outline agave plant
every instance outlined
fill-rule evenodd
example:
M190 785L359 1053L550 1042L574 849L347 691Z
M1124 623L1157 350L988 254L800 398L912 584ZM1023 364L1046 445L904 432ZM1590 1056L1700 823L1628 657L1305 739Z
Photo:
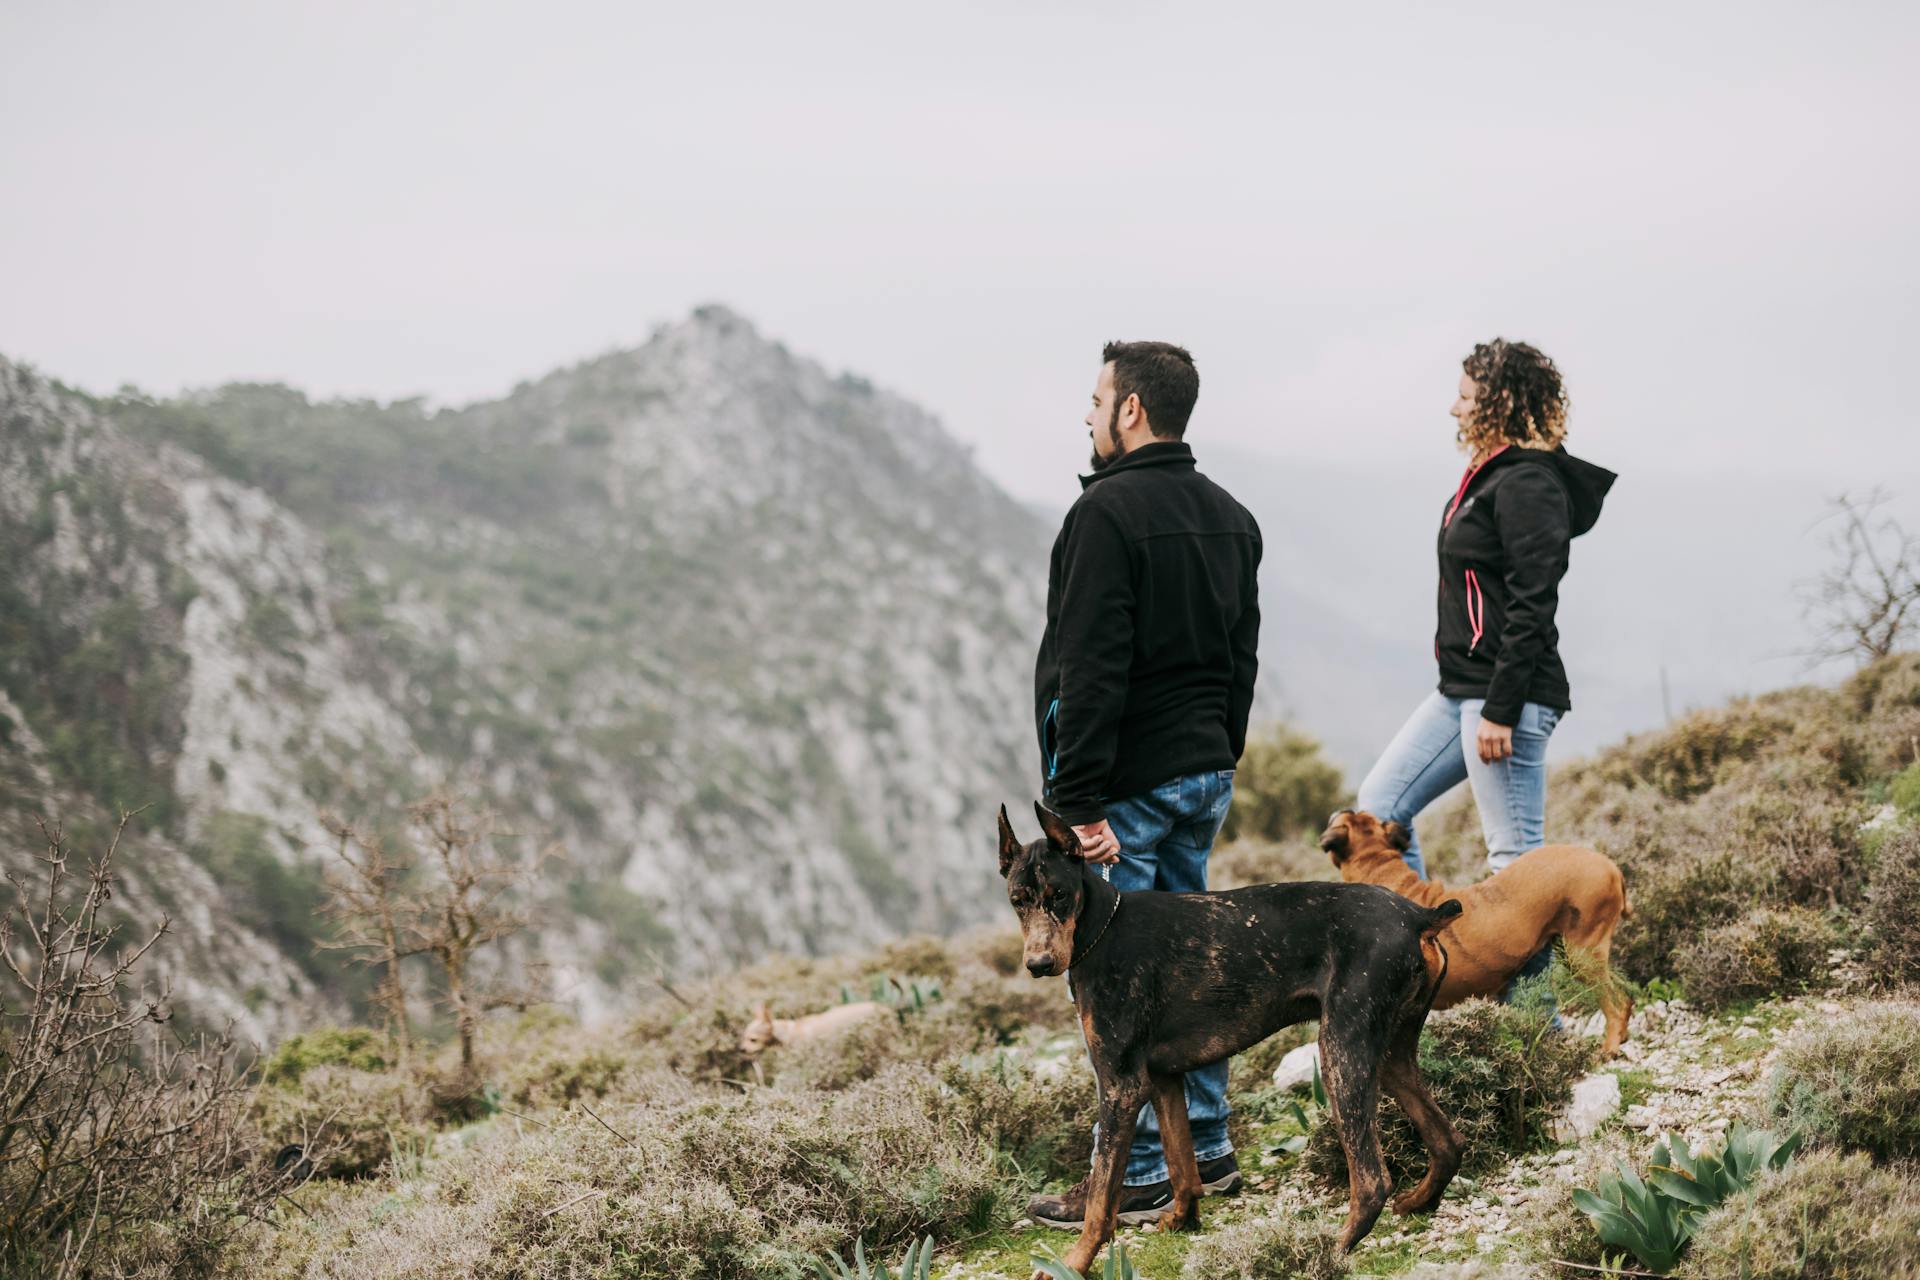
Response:
M1686 1247L1699 1220L1730 1197L1748 1189L1766 1171L1783 1167L1801 1144L1798 1134L1784 1138L1768 1130L1750 1130L1736 1123L1719 1154L1694 1154L1682 1136L1663 1138L1654 1148L1649 1176L1644 1181L1623 1164L1617 1174L1603 1175L1596 1191L1575 1190L1574 1204L1592 1219L1603 1243L1629 1250L1646 1266L1659 1271L1671 1270Z
M1573 1194L1574 1204L1591 1218L1603 1243L1628 1250L1646 1266L1665 1273L1676 1266L1693 1233L1694 1219L1686 1202L1675 1199L1649 1185L1623 1163L1615 1174L1602 1174L1597 1190L1576 1189Z
M1135 1269L1123 1245L1116 1241L1108 1251L1104 1268L1097 1276L1083 1276L1049 1249L1042 1255L1033 1255L1030 1260L1036 1270L1056 1280L1138 1280Z
M1740 1123L1734 1124L1719 1155L1692 1155L1683 1137L1676 1135L1655 1146L1649 1180L1665 1194L1691 1205L1703 1215L1733 1195L1746 1190L1766 1171L1783 1167L1802 1143L1800 1134L1782 1138L1770 1130L1750 1130Z
M814 1262L818 1280L897 1280L884 1263L875 1268L868 1263L864 1251L864 1241L862 1237L856 1240L853 1268L834 1254ZM930 1280L935 1250L933 1237L927 1236L909 1247L899 1266L898 1280ZM837 1270L829 1270L829 1262Z

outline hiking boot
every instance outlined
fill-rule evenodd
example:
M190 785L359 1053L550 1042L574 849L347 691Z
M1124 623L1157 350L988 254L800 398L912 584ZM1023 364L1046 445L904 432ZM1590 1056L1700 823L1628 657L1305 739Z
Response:
M1198 1168L1203 1192L1207 1194L1235 1194L1241 1189L1242 1177L1234 1153L1230 1152L1214 1159L1199 1162Z
M1060 1196L1037 1196L1027 1206L1028 1216L1043 1225L1066 1230L1077 1230L1082 1227L1086 1209L1088 1177ZM1171 1182L1163 1180L1146 1186L1123 1186L1116 1214L1117 1222L1122 1225L1140 1225L1154 1221L1171 1205Z
M1062 1229L1078 1229L1084 1220L1089 1178L1084 1178L1063 1195L1034 1197L1029 1203L1026 1214L1037 1222ZM1138 1225L1153 1221L1170 1206L1172 1200L1170 1180L1140 1186L1124 1186L1116 1214L1119 1224ZM1244 1181L1232 1152L1198 1164L1203 1194L1236 1194Z

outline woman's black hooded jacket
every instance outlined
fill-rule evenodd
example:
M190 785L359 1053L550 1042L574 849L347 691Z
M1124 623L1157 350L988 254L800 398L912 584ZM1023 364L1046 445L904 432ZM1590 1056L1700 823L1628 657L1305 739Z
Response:
M1559 584L1568 567L1570 540L1593 527L1615 474L1556 449L1549 451L1509 446L1469 473L1445 508L1438 538L1439 583L1436 643L1440 692L1452 697L1486 699L1481 713L1487 721L1509 727L1517 723L1523 703L1534 702L1563 711L1571 709L1570 688L1560 653L1555 619Z

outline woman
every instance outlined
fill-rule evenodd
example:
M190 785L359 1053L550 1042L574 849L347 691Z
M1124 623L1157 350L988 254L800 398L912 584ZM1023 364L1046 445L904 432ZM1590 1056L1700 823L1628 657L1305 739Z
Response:
M1476 346L1465 361L1452 413L1468 468L1443 508L1438 537L1438 688L1416 709L1360 786L1358 808L1412 828L1415 815L1462 780L1470 781L1493 871L1544 842L1547 741L1572 704L1555 622L1559 583L1568 568L1569 540L1592 528L1615 474L1570 456L1564 449L1568 399L1553 361L1528 344L1497 340ZM1425 875L1417 839L1403 855L1418 875ZM1547 949L1528 964L1523 974L1543 972L1552 955Z

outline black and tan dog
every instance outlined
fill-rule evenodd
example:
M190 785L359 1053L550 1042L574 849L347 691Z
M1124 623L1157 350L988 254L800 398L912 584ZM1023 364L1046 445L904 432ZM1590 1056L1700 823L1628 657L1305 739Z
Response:
M1377 886L1319 883L1264 884L1220 893L1119 892L1086 865L1070 825L1036 804L1045 839L1022 845L1001 808L998 863L1022 927L1026 968L1038 978L1067 972L1098 1083L1100 1127L1081 1233L1065 1260L1083 1274L1113 1233L1124 1162L1141 1107L1151 1098L1158 1115L1174 1200L1158 1224L1164 1230L1197 1226L1200 1179L1186 1113L1183 1073L1245 1050L1286 1025L1318 1018L1325 1087L1350 1174L1350 1210L1340 1243L1349 1250L1371 1229L1392 1191L1378 1143L1375 1111L1383 1085L1414 1122L1432 1158L1425 1179L1393 1202L1398 1213L1423 1213L1437 1204L1459 1165L1462 1142L1427 1090L1416 1063L1416 1046L1433 995L1425 951L1443 963L1433 938L1461 909L1451 901L1426 909Z

